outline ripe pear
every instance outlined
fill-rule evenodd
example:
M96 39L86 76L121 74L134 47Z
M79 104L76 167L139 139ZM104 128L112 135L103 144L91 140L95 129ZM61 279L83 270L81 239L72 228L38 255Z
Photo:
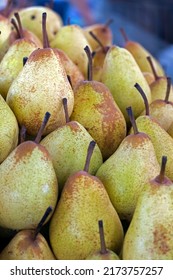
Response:
M84 260L92 252L100 248L100 243L98 239L98 220L103 220L104 224L105 240L108 249L114 251L118 254L122 246L124 234L122 225L117 213L112 204L106 191L104 186L98 178L88 173L89 163L95 143L94 141L91 141L88 150L88 152L84 170L73 173L67 180L58 203L55 211L50 222L49 233L50 243L53 251L57 259L64 260Z
M133 85L137 82L144 88L149 102L151 101L151 94L149 86L140 69L134 58L130 52L124 48L113 45L109 49L104 60L103 69L101 77L101 81L109 88L118 106L122 112L125 118L127 123L129 124L129 119L126 110L127 107L132 106L135 118L144 110L144 106L142 98L136 92Z
M110 25L112 22L112 20L109 20L108 22L104 24L100 23L90 25L83 28L84 34L87 40L93 51L94 51L100 46L100 42L99 44L91 35L91 32L98 38L102 45L106 47L107 46L111 46L113 43L113 35L112 31L110 27Z
M126 233L123 245L123 251L122 255L124 260L173 260L173 233L172 229L173 219L173 213L172 209L173 203L173 182L169 178L165 176L165 170L166 158L164 155L162 158L162 163L160 173L146 184L138 199L137 205L134 213L133 218Z
M98 221L99 229L100 245L100 250L92 252L86 259L87 260L118 260L120 259L118 255L114 252L106 248L106 246L104 234L103 221L101 220Z
M14 41L8 49L6 53L3 57L0 64L0 92L4 99L6 99L7 94L10 87L14 79L16 78L23 67L23 57L28 57L33 51L37 49L37 45L32 41L28 39L24 38L22 27L20 26L19 30L20 32L20 38Z
M10 108L1 95L0 96L0 136L1 134L0 141L0 163L3 162L13 149L15 149L18 144L19 129L17 120L14 114Z
M120 29L120 30L125 40L124 48L125 48L132 54L140 68L142 72L148 72L152 73L152 70L147 60L148 55L149 56L152 58L154 66L155 67L158 74L158 75L163 76L165 75L164 70L162 66L158 60L154 57L152 55L148 50L143 47L140 43L135 41L129 40L123 28Z
M87 152L87 148L89 144L93 139L87 131L79 122L75 121L70 121L69 119L67 105L67 100L63 99L64 110L66 117L66 124L56 129L43 138L40 143L47 149L52 158L53 163L55 171L57 176L59 188L60 192L61 192L65 183L69 176L75 172L80 171L84 167ZM89 173L94 175L103 162L102 154L97 144L96 145L92 157L90 164Z
M165 130L154 117L150 116L149 111L149 105L145 93L141 87L137 84L135 84L135 88L139 91L141 95L144 99L144 101L146 109L146 115L139 116L136 120L137 126L140 131L146 133L150 138L154 147L154 148L158 162L161 164L161 160L163 154L164 155L168 157L166 173L166 176L173 180L173 159L172 155L173 151L173 139Z
M50 8L49 7L39 6L29 6L31 7L26 7L19 10L19 12L21 19L22 24L24 28L29 30L32 31L43 43L42 28L42 14L45 13L47 14L47 27L48 37L50 41L52 41L56 35L63 24L61 16L56 12Z
M57 48L63 50L76 65L77 65L84 76L84 78L87 78L88 65L88 61L87 56L84 50L85 46L89 44L83 33L82 29L79 25L75 24L71 24L73 25L69 25L61 27L59 31L55 37L50 43L51 48ZM92 48L89 45L90 49Z
M55 260L53 253L50 248L47 241L44 236L40 233L40 230L49 214L52 209L49 206L40 222L36 228L37 229L28 229L19 231L10 241L0 254L0 260Z
M165 75L159 76L155 67L154 64L152 57L148 56L147 59L153 72L155 79L150 85L151 93L152 102L153 101L159 99L164 99L165 97L165 93L167 89L167 77ZM171 85L169 97L169 101L173 102L173 89L172 85Z
M149 85L150 86L153 81L154 83L155 78L153 74L150 72L143 72L143 74L145 78Z
M124 117L118 106L114 100L110 91L103 83L96 81L92 81L92 60L91 53L87 45L85 49L89 59L89 75L88 80L82 81L78 85L74 90L74 94L75 98L73 111L70 119L77 121L82 124L97 143L102 153L104 160L108 158L117 148L126 135L126 122Z
M106 189L111 201L120 217L122 221L123 220L131 221L136 205L139 195L145 183L158 173L159 167L154 148L152 143L149 137L144 133L140 132L139 128L137 127L131 107L129 107L128 112L131 123L133 127L133 134L127 135L121 143L118 148L101 166L97 171L96 175L102 182Z
M0 193L1 200L0 201L0 226L5 228L18 230L25 229L32 229L36 227L41 218L41 216L49 204L54 209L57 202L58 194L58 184L56 175L51 158L46 148L39 143L44 129L50 116L51 115L47 112L44 119L37 136L34 141L25 141L17 146L1 164L0 169L1 184ZM34 212L36 208L38 212Z
M46 14L43 14L43 25L44 47L43 49L38 49L32 52L28 58L24 66L16 78L11 85L8 92L6 100L8 104L15 114L20 126L24 125L26 128L29 135L36 135L41 124L46 111L50 112L51 116L50 120L44 132L44 136L49 133L61 125L65 124L65 119L63 111L62 98L65 97L68 99L68 104L69 116L72 113L74 101L74 94L66 75L66 73L61 61L51 48L47 47L46 20Z

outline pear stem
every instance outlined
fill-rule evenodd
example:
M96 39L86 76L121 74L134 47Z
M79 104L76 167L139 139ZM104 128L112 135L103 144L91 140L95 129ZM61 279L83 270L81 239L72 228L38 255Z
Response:
M134 86L139 92L141 95L144 101L146 113L147 116L149 116L149 105L146 95L143 90L137 82Z
M107 252L105 240L104 233L103 222L104 221L100 220L98 222L99 227L99 231L100 239L101 251L100 249L101 254L106 254Z
M89 171L89 168L91 157L93 153L94 148L96 144L97 143L93 140L94 141L91 141L88 147L86 160L84 168L84 171L87 172Z
M87 45L84 49L88 57L88 81L92 81L92 75L93 77L92 72L92 54L89 47Z
M156 177L156 181L160 183L162 183L164 181L165 177L165 170L167 161L167 157L166 156L162 156L162 159L160 172L159 176Z
M20 130L20 143L23 143L25 141L26 137L26 128L23 124Z
M125 42L127 43L129 40L125 31L124 28L121 27L120 30L121 33L123 38L124 38Z
M138 134L139 132L137 126L136 121L134 117L133 110L132 112L132 107L127 107L129 108L126 108L130 121L134 131L134 134Z
M43 43L43 48L49 48L49 44L48 39L46 27L47 13L45 12L43 13L42 14L42 29Z
M21 38L20 34L19 29L16 22L14 18L13 19L12 17L11 22L15 29L17 33L18 38Z
M169 98L171 89L171 84L172 82L170 77L167 77L167 86L165 100L164 100L167 104L169 102Z
M66 123L68 123L70 121L69 118L68 109L67 102L67 98L63 98L62 101L63 101L63 105L65 114Z
M25 65L28 59L28 57L23 57L23 67Z
M1 9L1 14L2 14L6 17L8 17L11 7L13 3L13 0L8 0L6 4L6 5L2 11Z
M46 210L44 214L36 228L34 234L34 238L33 236L34 240L35 240L43 225L49 215L52 211L53 210L51 206L49 206Z
M89 31L89 33L96 42L97 42L104 52L106 52L105 49L104 45L102 43L95 34L91 31Z
M156 81L159 77L157 73L152 60L150 56L147 56L147 59L149 63L153 73L155 79Z
M24 35L22 26L19 14L17 11L15 14L14 12L14 15L17 21L18 25L19 32L21 40L23 37L24 39Z
M43 132L48 121L51 115L49 112L46 112L44 118L44 119L38 132L34 142L38 144L40 142Z
M70 75L67 75L67 78L69 82L72 89L73 89L73 87Z
M111 19L108 19L104 25L105 28L109 27L113 22L115 20Z

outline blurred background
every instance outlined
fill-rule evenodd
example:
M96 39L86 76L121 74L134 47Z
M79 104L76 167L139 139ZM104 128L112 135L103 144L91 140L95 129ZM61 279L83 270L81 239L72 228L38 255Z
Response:
M111 27L113 34L113 43L123 47L124 41L119 30L122 26L124 28L129 39L137 41L143 45L147 49L158 59L164 68L168 76L173 77L173 32L172 28L173 24L173 0L144 0L139 1L135 0L63 0L32 0L14 0L12 5L16 7L18 6L22 7L26 6L37 5L49 6L59 13L63 20L65 26L70 18L70 23L75 23L84 26L96 23L105 23L110 19L114 19L110 27ZM0 0L0 6L1 10L5 6L6 0Z

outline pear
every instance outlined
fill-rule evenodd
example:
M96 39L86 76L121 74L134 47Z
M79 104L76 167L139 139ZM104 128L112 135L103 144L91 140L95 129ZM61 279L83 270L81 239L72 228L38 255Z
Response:
M6 100L8 104L15 114L20 126L24 125L26 128L29 135L36 135L41 124L43 118L46 111L50 112L51 118L44 132L45 135L49 133L61 125L65 124L65 119L63 111L62 98L65 97L68 99L69 116L72 112L74 101L74 94L66 75L66 73L61 61L51 48L47 47L46 18L46 14L43 14L43 25L44 47L43 49L38 49L32 52L28 58L24 66L16 78L11 85L8 92Z
M58 196L58 184L56 175L51 158L46 148L39 144L41 136L49 118L50 118L50 114L47 112L41 126L35 141L25 141L17 146L1 164L0 169L1 184L0 193L1 200L0 201L0 226L5 228L17 230L26 229L32 229L36 227L41 218L41 216L47 205L51 205L54 210ZM35 213L35 209L39 210Z
M43 43L42 30L42 14L45 13L47 14L47 27L48 37L50 41L54 39L55 36L63 24L61 16L56 12L50 8L49 7L39 6L35 5L37 6L31 6L20 9L19 12L22 24L24 28L29 30L32 31Z
M158 121L154 117L150 116L149 106L147 98L144 91L140 85L135 83L135 87L141 95L143 97L146 109L146 115L139 116L136 120L137 125L139 130L142 132L146 133L150 138L154 147L154 148L158 162L161 164L161 159L163 154L164 155L168 157L166 173L166 176L173 180L173 158L171 154L172 154L173 150L173 140L171 136L166 132L164 128L162 128Z
M153 74L155 78L155 79L150 85L152 101L159 99L164 99L166 90L167 88L167 77L165 75L159 76L155 67L153 61L152 57L148 56L147 59L149 63L152 70ZM173 102L173 90L172 85L171 85L169 97L169 101Z
M26 57L30 55L33 51L37 49L37 45L32 41L25 38L24 38L22 26L20 24L20 20L18 16L18 14L15 14L18 20L19 26L19 30L20 38L14 41L8 49L8 50L4 56L0 64L0 92L4 99L6 99L7 94L10 87L14 79L16 78L23 67L23 57Z
M122 34L125 41L124 48L125 48L132 54L140 68L142 72L148 72L152 73L152 70L147 60L147 58L149 55L152 59L154 66L155 67L158 74L159 75L164 76L164 70L162 66L158 60L154 57L152 55L148 50L143 47L140 43L135 41L129 40L125 31L122 27L120 30L120 31Z
M135 119L131 107L128 107L128 112L131 123L133 127L133 134L126 136L112 156L109 157L101 166L97 171L96 176L101 180L107 191L111 201L115 208L121 219L122 220L131 221L136 205L139 195L144 186L145 183L158 173L159 167L154 148L152 143L149 137L144 133L140 132L139 128L136 125Z
M127 231L125 237L123 245L123 253L122 255L124 260L173 260L173 233L172 229L173 219L173 213L172 209L173 205L173 184L171 180L165 175L165 168L167 157L162 156L162 162L160 172L157 176L150 180L145 186L138 199L137 205L134 213L133 218Z
M52 48L57 48L63 50L76 65L77 65L84 76L84 78L87 78L88 62L87 56L84 50L85 46L87 45L91 48L88 42L83 33L82 29L79 25L75 24L65 26L61 27L59 31L53 40L49 43Z
M87 260L118 260L120 259L118 255L114 252L106 248L106 246L104 234L103 221L101 220L98 221L99 228L100 244L101 249L97 251L90 254L86 259Z
M98 220L103 220L104 226L105 240L108 249L114 251L118 254L122 246L124 234L122 225L117 213L110 200L104 186L98 178L88 173L90 159L95 145L95 141L91 141L89 146L85 165L83 170L73 173L67 180L64 187L59 201L50 222L49 233L50 243L53 251L57 259L64 260L84 260L92 252L100 248L100 243L98 239Z
M100 45L101 42L101 44L106 47L107 46L111 46L113 43L113 35L112 31L110 27L110 25L112 22L112 20L110 20L104 24L100 23L94 24L84 27L83 28L84 34L87 40L93 51L95 51ZM99 39L100 43L97 41L95 40L91 34L91 32Z
M155 80L155 79L154 75L150 72L143 72L143 74L146 80L149 85L150 86L152 82L156 81Z
M0 136L1 134L0 141L0 163L4 161L8 155L12 152L13 148L14 150L18 144L18 139L19 129L17 120L14 114L10 108L1 95L0 96Z
M36 229L27 229L19 231L10 241L0 254L0 260L55 260L55 258L45 238L40 232L41 229L45 221L52 209L51 207L48 207L43 217L36 227Z
M151 94L149 86L140 69L134 58L130 52L124 48L113 45L109 49L104 60L103 69L101 77L101 81L108 87L112 94L117 104L124 116L126 120L127 124L129 124L129 119L126 110L127 107L132 106L135 118L144 110L144 106L142 98L136 93L133 85L137 82L143 87L146 93L149 103L151 100Z
M103 83L96 81L92 81L92 61L91 52L88 46L86 46L85 50L88 56L89 62L89 75L88 79L78 84L78 85L74 90L74 94L75 98L73 111L70 119L77 121L82 124L97 143L102 153L104 160L108 158L117 148L126 135L126 122L124 117L118 106L114 100L110 91Z
M162 99L157 99L150 103L149 108L149 114L150 116L155 118L163 128L167 131L170 127L173 122L173 102L170 102L169 100L171 85L171 78L167 77L167 87L165 95L165 97L162 101ZM145 115L145 109L142 114L140 115Z

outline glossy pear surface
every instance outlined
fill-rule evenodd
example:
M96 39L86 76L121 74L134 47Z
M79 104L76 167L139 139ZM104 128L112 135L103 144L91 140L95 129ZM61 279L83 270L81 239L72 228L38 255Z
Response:
M165 98L165 93L167 89L167 78L163 76L164 77L160 77L154 81L154 82L150 84L151 94L152 101L159 99L160 99L164 100ZM169 101L173 102L173 87L171 86L169 97Z
M19 230L22 229L30 229L35 228L41 219L46 208L50 205L54 208L56 204L58 195L58 184L54 168L49 154L46 148L31 141L26 141L17 146L3 162L0 166L0 175L1 179L0 198L1 196L0 205L0 226L6 228Z

